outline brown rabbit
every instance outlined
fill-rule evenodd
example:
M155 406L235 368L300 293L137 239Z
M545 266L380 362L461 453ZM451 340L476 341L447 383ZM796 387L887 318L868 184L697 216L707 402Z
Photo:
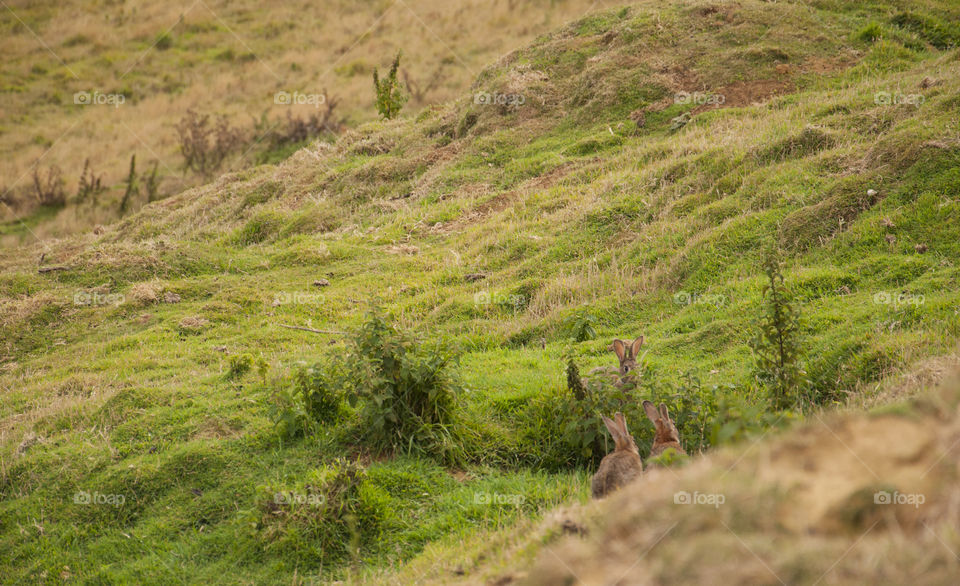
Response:
M591 483L592 497L601 498L630 482L642 474L642 463L637 446L632 436L628 432L623 414L618 411L615 415L615 421L602 415L603 421L615 442L615 449L603 458L597 471L593 477Z
M671 447L680 455L687 455L681 445L678 431L674 423L670 418L666 405L661 403L658 410L651 402L645 400L642 404L645 411L648 417L655 426L655 437L651 448L650 457L654 457L658 456Z
M644 336L639 336L631 343L615 338L608 348L617 355L619 362L619 368L608 366L598 367L589 371L587 377L582 378L582 383L586 386L591 378L596 377L608 378L613 384L619 387L623 385L629 374L637 369L636 359L644 340Z

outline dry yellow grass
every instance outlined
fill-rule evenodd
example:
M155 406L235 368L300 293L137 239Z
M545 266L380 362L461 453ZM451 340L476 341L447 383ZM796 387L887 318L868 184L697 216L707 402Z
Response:
M28 198L33 165L61 167L67 195L74 194L85 159L111 189L105 197L119 198L131 153L137 153L140 171L157 160L163 194L176 193L200 180L183 175L174 126L190 107L200 112L221 113L247 128L264 113L277 121L289 112L306 116L314 111L313 105L275 105L274 95L281 91L319 94L325 90L340 102L337 108L351 126L375 118L371 73L374 67L384 68L399 49L404 53L402 71L414 91L406 113L469 93L469 86L482 66L565 22L605 4L587 0L536 1L500 0L386 0L360 4L343 0L292 4L274 2L191 0L157 3L138 0L96 8L86 1L70 0L49 7L22 0L8 3L0 15L0 25L15 32L0 37L2 101L0 105L0 192ZM111 207L69 209L31 229L40 238L61 235L108 222L117 212ZM124 95L124 104L75 105L74 92ZM0 220L9 220L19 215L8 206L0 203ZM169 49L157 43L165 33L172 39ZM5 237L2 244L15 244L17 239Z

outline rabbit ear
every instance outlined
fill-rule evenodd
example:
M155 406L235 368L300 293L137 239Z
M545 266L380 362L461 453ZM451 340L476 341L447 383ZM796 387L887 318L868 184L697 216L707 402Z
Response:
M639 353L639 351L642 346L644 342L644 336L641 335L635 339L632 343L630 347L631 352L631 356L635 358Z
M629 437L629 433L626 424L624 415L620 412L615 413L615 420L618 425L620 430L623 437Z
M661 403L659 407L662 418L667 421L671 421L668 413L667 406L663 403Z
M651 422L655 424L658 419L660 419L660 415L654 405L649 401L644 400L642 404L643 408Z
M603 421L606 427L610 433L616 443L619 443L620 431L617 423L605 416L601 415Z
M619 360L622 361L625 359L626 352L626 348L624 342L618 339L614 339L611 345L612 349L616 354Z

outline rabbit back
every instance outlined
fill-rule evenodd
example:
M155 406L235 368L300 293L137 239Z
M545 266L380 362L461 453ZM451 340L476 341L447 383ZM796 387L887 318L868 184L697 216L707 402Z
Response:
M639 455L631 451L615 451L604 457L591 483L591 490L593 498L601 498L630 482L642 474L642 461Z

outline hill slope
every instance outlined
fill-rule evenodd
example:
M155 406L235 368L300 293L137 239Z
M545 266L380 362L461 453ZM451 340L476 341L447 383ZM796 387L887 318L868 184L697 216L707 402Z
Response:
M836 584L890 583L953 584L957 573L956 500L957 460L953 452L960 437L957 418L958 386L955 374L944 386L913 401L867 414L850 412L813 418L808 424L777 438L720 451L683 470L647 470L643 478L606 500L556 509L540 524L527 524L460 548L436 549L385 582L533 584L661 584L665 583Z
M104 231L0 253L0 318L2 470L0 544L9 552L2 571L20 581L55 581L64 575L93 580L275 580L303 576L332 579L407 562L431 543L467 542L561 503L586 499L588 470L562 455L566 440L543 424L552 406L567 402L563 357L569 349L582 369L610 362L609 338L646 335L643 390L679 403L691 391L720 405L699 435L702 447L765 432L786 417L763 413L765 399L755 394L748 341L761 300L761 248L772 241L784 250L787 281L798 297L808 369L818 405L876 401L875 382L956 349L958 308L960 113L959 9L945 1L770 3L746 0L738 4L644 2L588 16L481 71L469 96L405 119L365 126L331 145L315 144L281 163L234 174L152 205ZM339 338L283 328L282 324L340 331L357 327L373 303L408 329L456 343L465 351L459 370L466 390L456 404L470 440L455 466L420 456L391 457L364 446L349 421L291 441L279 437L270 419L299 364L337 351ZM359 521L360 548L335 552L317 545L314 516L275 518L265 495L298 488L339 468L338 455L363 468ZM265 360L266 375L225 376L244 353ZM125 496L123 506L83 506L72 499L80 491ZM571 345L571 321L591 318L599 338ZM644 453L652 432L634 419L630 423ZM518 497L491 503L476 494ZM63 269L37 274L41 252L44 265Z
M105 3L83 0L35 1L9 0L0 14L0 50L6 56L0 69L0 245L32 240L34 235L11 217L23 218L31 231L43 237L60 237L116 220L132 153L136 154L140 173L147 176L155 163L160 197L204 182L202 175L184 170L176 126L190 108L202 115L220 115L243 136L242 145L228 156L225 169L278 160L302 144L303 135L292 136L288 116L308 122L311 116L325 117L327 106L333 106L329 126L342 121L352 126L377 118L371 76L374 67L385 68L402 49L402 79L411 89L410 110L461 96L478 70L491 60L590 10L594 3L586 0L499 2L417 0L365 2L333 0L301 3L203 0L156 3L139 0ZM60 168L69 206L64 209L42 208L34 215L32 170L35 164L44 179L50 166ZM74 197L86 160L92 173L101 177L106 192L77 202ZM300 104L277 103L275 97L282 92L303 94ZM129 205L134 210L148 198L145 193Z

